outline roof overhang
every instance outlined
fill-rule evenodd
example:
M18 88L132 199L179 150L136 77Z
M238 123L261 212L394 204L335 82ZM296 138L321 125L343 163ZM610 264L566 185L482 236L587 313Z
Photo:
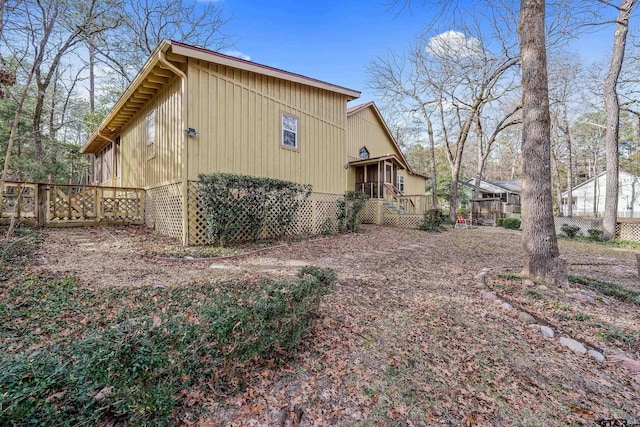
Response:
M384 161L390 161L398 166L399 169L405 169L405 166L398 156L393 154L377 157L373 158L365 159L349 162L349 166L362 166L374 164L377 164Z
M175 76L174 72L164 66L160 62L160 55L165 54L171 47L170 42L164 40L154 50L138 74L130 84L111 110L80 150L81 153L92 154L99 152L106 144L114 139L131 119L139 113L140 109L162 89Z
M174 41L172 40L171 45L172 52L178 55L183 55L192 58L206 61L243 70L284 80L290 81L344 95L350 101L360 97L360 91L353 90L316 79L261 64L241 59L205 49Z

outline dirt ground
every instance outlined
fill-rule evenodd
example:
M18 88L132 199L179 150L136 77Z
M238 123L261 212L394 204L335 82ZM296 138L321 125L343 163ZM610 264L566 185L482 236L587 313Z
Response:
M487 267L498 273L505 271L518 272L522 266L521 233L500 228L484 227L468 230L453 230L443 233L427 233L411 230L364 225L364 233L326 237L254 251L249 248L238 252L256 252L234 257L203 259L174 259L146 254L153 253L172 252L181 246L176 240L155 232L143 226L115 227L90 227L44 230L44 242L36 260L42 269L75 277L85 283L97 286L126 286L179 285L198 280L224 280L246 273L261 273L269 275L280 275L295 271L302 265L307 264L335 268L341 279L356 278L391 279L390 270L401 271L419 260L422 268L426 268L431 278L469 279L482 268ZM636 261L631 250L600 247L560 240L562 256L568 261L570 274L584 274L632 286L638 285Z
M597 425L598 420L623 419L630 423L640 423L640 374L616 361L616 355L640 360L640 321L637 305L601 295L597 291L573 284L567 289L528 287L519 280L500 279L499 273L520 271L522 264L521 232L489 227L434 233L366 225L362 233L327 237L277 247L228 259L171 261L145 255L150 247L173 247L177 243L142 227L106 227L46 230L37 260L40 271L73 276L92 286L173 286L202 281L224 281L238 278L277 277L294 275L305 264L334 268L338 273L338 283L321 306L321 318L308 345L288 366L264 370L246 391L226 399L206 395L200 396L210 409L210 415L198 420L185 408L184 421L197 421L202 425L531 425ZM560 240L561 253L568 261L570 274L591 276L640 291L634 251L593 244ZM573 337L608 356L604 363L560 347L559 336ZM498 303L481 298L476 273L488 267L489 289L515 309L503 310ZM551 325L558 336L546 338L517 319L522 310L534 316L540 324ZM572 295L581 291L596 298L591 302L576 300Z

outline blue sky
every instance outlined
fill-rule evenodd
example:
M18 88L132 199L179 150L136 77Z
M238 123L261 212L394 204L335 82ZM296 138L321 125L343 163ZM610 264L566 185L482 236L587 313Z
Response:
M286 0L275 2L263 2L248 0L227 0L222 2L225 12L233 18L223 30L237 40L233 49L249 56L252 61L272 66L362 91L362 97L354 103L374 101L374 94L366 88L366 68L377 55L383 55L389 49L405 49L430 18L429 12L423 9L400 13L384 3L376 1L299 1Z
M253 61L362 91L362 96L351 105L376 100L375 93L366 87L367 77L367 66L378 56L384 56L388 50L405 51L433 18L434 7L414 7L411 11L392 8L388 0L351 0L347 1L285 0L270 2L251 0L220 0L225 12L232 20L222 29L235 40L235 46L231 50L241 53ZM578 51L585 61L590 62L602 57L612 44L613 26L607 26L572 43L572 49ZM465 1L459 1L459 7L465 7Z

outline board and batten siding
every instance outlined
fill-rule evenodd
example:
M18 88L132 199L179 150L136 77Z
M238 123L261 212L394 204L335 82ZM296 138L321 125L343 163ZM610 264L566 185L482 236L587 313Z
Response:
M346 116L346 96L288 81L208 62L189 59L188 70L188 126L197 129L197 137L188 139L188 180L196 180L200 174L208 174L220 172L277 178L304 184L311 184L315 192L341 193L345 190L346 174L344 167L345 162ZM281 148L281 116L282 112L298 117L298 150Z
M348 123L347 130L347 155L350 161L359 160L359 151L361 147L365 146L369 152L371 158L392 154L401 157L400 153L395 147L386 131L376 115L372 110L373 107L369 107L350 115L347 119Z
M180 78L174 78L164 87L146 104L123 130L120 135L121 139L121 157L122 177L119 185L127 187L151 187L177 180L182 178L182 165L183 159L182 150L184 130L181 123L182 105L181 82ZM155 136L153 146L147 145L146 124L146 117L153 108L155 112Z
M400 153L373 109L375 107L371 106L354 113L347 117L347 157L346 161L352 161L359 160L359 151L363 146L367 148L370 158L380 157L385 155L394 154L399 158L403 157ZM405 176L405 194L424 194L426 182L424 178L410 174L405 170L400 170L399 175ZM351 189L355 187L355 172L351 172L348 177L348 188Z
M404 193L408 195L424 195L426 192L426 180L422 177L410 174L406 171L400 171L399 174L404 175L405 179L405 189Z

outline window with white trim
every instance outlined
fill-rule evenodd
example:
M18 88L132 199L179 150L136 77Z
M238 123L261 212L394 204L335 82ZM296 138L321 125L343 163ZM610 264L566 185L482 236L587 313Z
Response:
M283 113L281 115L281 142L282 146L286 148L297 149L299 144L298 137L298 117Z
M147 114L145 121L146 137L147 156L147 160L152 160L155 156L155 110L150 110Z
M151 110L146 117L146 141L147 145L153 144L155 141L155 110Z
M405 189L405 177L402 175L398 175L398 183L397 181L398 186L398 190L399 190L404 193Z

